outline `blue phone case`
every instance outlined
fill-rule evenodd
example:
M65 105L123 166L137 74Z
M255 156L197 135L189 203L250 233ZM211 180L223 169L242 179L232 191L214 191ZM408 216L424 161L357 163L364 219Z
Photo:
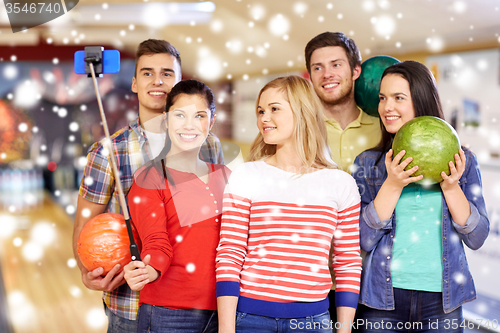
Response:
M103 50L103 74L114 74L120 72L120 52L117 50ZM86 64L84 60L85 56L85 51L76 51L74 55L74 70L76 74L90 74L85 72L85 64Z

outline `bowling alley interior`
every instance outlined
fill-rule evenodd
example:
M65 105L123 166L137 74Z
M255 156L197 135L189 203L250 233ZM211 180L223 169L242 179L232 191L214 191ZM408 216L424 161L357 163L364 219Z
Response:
M110 134L126 126L137 117L139 106L138 95L131 90L137 45L149 38L167 40L179 50L182 61L182 79L195 79L205 82L215 95L216 119L212 132L220 139L226 165L231 169L246 161L253 141L257 135L255 106L259 90L268 82L280 76L297 75L310 79L305 63L304 49L309 40L325 31L342 32L357 43L363 62L378 55L421 62L429 68L436 81L446 120L457 132L461 145L474 151L481 169L483 192L490 223L489 237L479 250L465 249L478 298L463 305L465 332L500 332L500 204L500 4L499 0L286 0L264 1L256 0L174 1L138 0L63 0L59 12L41 21L16 21L5 0L0 12L0 333L83 333L106 332L108 320L103 308L102 292L88 289L84 284L73 250L73 230L80 187L89 148L105 136L93 79L88 74L76 74L75 53L91 45L119 51L119 72L102 74L96 80Z

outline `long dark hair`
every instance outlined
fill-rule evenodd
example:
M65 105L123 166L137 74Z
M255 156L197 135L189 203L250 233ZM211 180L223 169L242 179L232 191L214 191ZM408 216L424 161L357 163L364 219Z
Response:
M166 104L166 112L168 113L173 104L177 101L178 97L183 94L190 95L198 95L204 99L210 111L210 121L213 121L215 114L215 104L213 92L207 85L202 82L195 80L184 80L176 84L167 95ZM151 165L146 172L149 172L150 167L155 167L163 173L164 178L168 180L171 185L176 186L166 166L166 157L171 148L171 142L170 140L167 126L163 126L166 132L166 138L165 145L162 151L152 160ZM212 147L208 146L208 153L210 154L214 153ZM167 116L164 121L165 123L167 120ZM210 155L210 160L214 160L213 159Z
M410 92L415 113L415 117L426 116L432 116L444 119L441 103L438 93L436 82L433 75L425 65L415 61L405 61L386 68L382 75L382 80L386 75L393 74L398 75L404 78L409 84ZM381 119L380 123L382 135L381 140L377 146L371 149L382 153L377 160L375 164L379 162L383 154L387 152L391 147L395 134L388 133L383 124Z

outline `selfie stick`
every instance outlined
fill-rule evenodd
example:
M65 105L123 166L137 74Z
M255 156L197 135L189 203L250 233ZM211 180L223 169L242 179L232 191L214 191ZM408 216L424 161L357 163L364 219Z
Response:
M131 259L134 261L140 261L141 259L139 251L133 235L132 227L131 227L127 204L123 192L122 184L119 180L119 174L115 157L112 145L105 115L103 109L100 93L99 93L96 75L94 68L94 62L98 63L102 61L102 52L100 57L97 55L86 56L84 60L89 66L91 76L93 81L101 117L106 138L104 145L108 150L109 154L109 158L115 178L115 182L119 197L120 205L122 209L126 224L130 243L130 247Z

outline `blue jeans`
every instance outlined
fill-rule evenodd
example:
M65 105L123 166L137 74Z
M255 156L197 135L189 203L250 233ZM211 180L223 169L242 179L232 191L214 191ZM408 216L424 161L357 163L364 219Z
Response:
M139 309L138 316L138 326L137 333L147 332L154 333L166 332L171 333L216 333L218 330L218 320L216 311L192 309L172 309L146 304L142 304Z
M393 288L394 292L395 310L388 311L374 309L360 304L358 307L358 320L354 325L358 328L357 332L366 333L393 332L424 332L435 333L439 332L454 333L459 333L463 332L463 325L462 308L460 307L449 313L444 313L443 306L442 293L438 292L429 292L408 290Z
M277 318L250 314L237 311L236 320L236 333L311 333L315 332L320 333L332 333L329 311L318 315L298 318Z
M108 318L108 326L107 333L137 333L137 321L133 320L129 320L125 318L119 316L115 314L103 303L104 305L105 312Z

